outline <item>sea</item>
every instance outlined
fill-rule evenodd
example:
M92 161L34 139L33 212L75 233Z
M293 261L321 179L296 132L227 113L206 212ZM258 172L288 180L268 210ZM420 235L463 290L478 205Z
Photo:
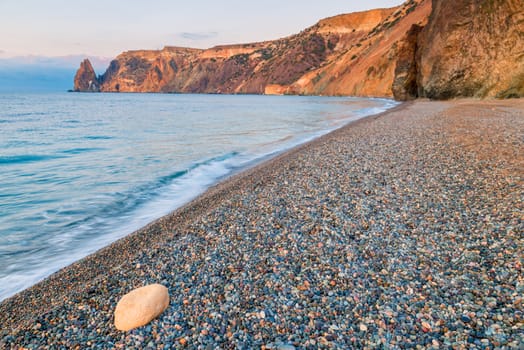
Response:
M154 94L2 93L0 97L0 301L34 284L60 269L125 236L187 203L224 178L360 118L384 111L397 105L393 100L334 97L227 95Z

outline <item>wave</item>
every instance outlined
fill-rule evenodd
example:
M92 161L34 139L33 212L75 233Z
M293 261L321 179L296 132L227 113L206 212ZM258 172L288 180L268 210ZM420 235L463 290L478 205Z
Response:
M111 136L95 135L91 135L89 136L85 136L84 139L89 140L110 140L115 138Z
M392 108L397 104L388 100L381 100L381 107L365 106L355 111L348 108L350 114L334 114L338 117L323 124L317 124L303 132L281 135L278 139L271 142L262 141L238 151L227 152L217 156L198 160L182 168L175 169L146 183L131 187L126 182L114 182L127 185L111 187L111 182L101 183L107 192L98 192L97 197L91 197L81 204L86 205L83 213L76 207L63 203L62 207L52 209L41 213L52 232L46 239L44 245L24 247L23 244L30 244L30 238L25 242L17 242L9 252L11 259L5 261L6 273L0 277L0 301L25 288L30 286L54 272L106 246L186 204L204 192L219 181L239 171L327 133L357 119ZM0 165L45 161L57 158L68 158L80 153L102 151L107 149L94 147L72 148L50 155L32 154L8 156L0 156ZM104 132L95 131L81 138L88 140L104 140L114 138L110 136L103 136ZM108 177L106 181L126 181ZM122 192L109 192L115 187ZM111 142L106 145L110 150ZM31 253L27 254L29 248Z
M185 169L163 176L148 184L133 189L126 193L117 194L116 200L109 206L101 209L101 213L105 213L108 218L124 216L129 217L136 217L137 222L128 222L127 227L118 231L129 231L131 225L133 231L155 219L167 214L199 195L208 187L244 164L246 157L237 152L232 152L195 163ZM96 217L100 218L100 212Z
M60 152L63 154L73 155L91 152L102 151L107 149L103 148L97 147L86 148L74 148L62 151Z
M0 284L9 287L0 289L0 300L7 298L20 290L30 286L61 268L78 260L146 225L160 217L168 214L201 194L210 186L237 169L243 167L250 158L237 152L232 152L195 163L185 169L163 176L148 184L130 190L124 193L112 194L113 198L110 204L99 208L83 219L64 223L59 231L48 240L48 246L37 251L32 250L29 259L18 260L21 265L30 265L35 268L29 273L21 266L13 266L13 270L8 274L0 277ZM69 209L65 209L54 212L46 212L45 215L50 218L54 217L77 216L79 212ZM10 255L12 259L24 254L25 250L18 246L8 254L4 249L4 256ZM45 260L45 264L40 263Z
M4 156L0 156L0 165L8 165L26 163L38 162L51 160L55 159L64 158L63 156L53 155L33 155L29 154L27 155Z

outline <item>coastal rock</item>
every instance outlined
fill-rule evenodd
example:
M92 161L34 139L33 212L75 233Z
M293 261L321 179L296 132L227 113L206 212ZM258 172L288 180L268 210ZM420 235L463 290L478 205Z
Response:
M80 67L77 71L74 80L74 91L79 92L100 92L100 84L97 78L94 70L91 63L87 58L80 64Z
M295 35L272 41L234 45L217 46L206 50L165 46L163 50L141 50L124 52L112 61L106 72L97 80L88 60L83 62L75 78L75 91L217 93L237 94L242 93L258 94L345 95L373 97L393 97L402 100L424 97L435 99L445 99L457 97L496 97L503 98L524 96L524 0L408 0L401 6L340 15L324 19Z
M456 97L524 97L524 0L500 0L490 1L468 0L433 0L433 10L428 23L419 36L419 70L418 74L419 96L435 99L446 99Z
M267 95L285 95L288 89L288 87L276 84L269 84L271 85L267 85L265 88L264 94Z
M167 307L169 303L169 296L167 287L158 284L152 284L134 290L122 297L118 303L115 310L115 318L114 322L117 329L123 331L128 331L135 328L143 326L147 324L161 314Z
M344 52L316 71L307 72L303 77L293 84L290 92L301 94L326 95L344 95L374 97L394 97L392 89L398 58L402 53L402 42L414 24L425 26L431 10L431 0L413 0L405 2L402 6L389 9L378 10L372 18L377 19L374 26L364 31L363 35L355 36L354 40ZM358 13L359 17L366 16L366 13ZM348 23L347 28L352 28Z
M411 28L402 42L401 49L399 53L395 70L395 77L392 88L395 99L403 101L410 100L418 97L417 74L417 61L416 63L417 45L418 37L423 27L415 24Z
M157 92L291 94L385 96L392 97L392 86L398 50L395 42L402 39L414 23L424 23L429 15L431 0L412 0L401 6L340 15L324 19L295 35L272 41L234 45L218 46L205 50L175 47L166 47L161 50L142 50L125 52L119 55L100 78L100 90L106 92Z

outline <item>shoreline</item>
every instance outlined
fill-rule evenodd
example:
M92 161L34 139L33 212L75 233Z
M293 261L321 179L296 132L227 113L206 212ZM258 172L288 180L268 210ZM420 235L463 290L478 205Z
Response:
M292 154L309 145L318 142L336 132L370 118L376 118L393 111L400 110L412 102L403 102L383 112L358 119L320 136L280 152L262 161L225 177L189 202L176 209L171 213L157 219L87 256L55 272L34 285L23 290L10 297L0 301L0 315L5 308L10 310L11 306L5 306L24 302L28 295L35 294L46 298L50 298L51 304L60 303L63 294L75 294L84 292L80 288L89 280L95 279L99 275L104 275L104 271L116 267L114 252L121 250L128 252L127 247L141 240L154 239L148 242L158 244L167 239L172 239L169 232L173 230L175 226L187 226L188 222L202 215L204 211L211 210L217 203L228 197L227 193L237 186L242 186L250 176L261 176L273 163L283 161ZM23 317L19 319L11 317L6 324L0 317L0 329L8 329L18 322L23 326L26 321L30 322L32 317ZM69 284L68 290L48 289L49 285L54 287L56 280ZM76 276L74 270L79 265L89 265L88 276L83 271L82 276ZM133 254L123 256L117 255L116 265L122 264L129 260ZM46 307L34 314L37 314L53 308ZM160 233L161 237L152 237ZM144 245L143 249L150 249Z
M201 136L182 143L178 141L183 122L160 116L154 125L166 124L175 129L171 138L164 143L161 135L162 131L152 126L156 134L148 144L136 151L129 162L124 160L127 156L122 137L118 130L118 118L109 118L109 129L96 127L88 132L100 132L98 136L83 137L80 124L71 130L83 147L70 146L71 150L57 153L44 144L33 151L56 157L55 168L69 167L67 157L74 156L76 166L97 167L106 174L100 182L95 173L87 171L79 178L70 174L54 186L49 194L39 190L44 184L35 189L19 176L32 166L27 161L49 161L44 157L27 158L23 150L6 144L6 152L21 155L0 159L6 167L7 196L14 191L32 193L32 201L44 201L36 207L28 201L21 205L6 202L5 216L0 216L8 243L0 252L5 258L0 264L5 267L0 275L0 302L33 285L61 269L168 214L200 195L210 186L231 175L342 126L354 119L379 112L398 104L394 101L354 98L302 98L294 99L274 97L248 98L221 96L204 100L209 102L204 109L190 111L192 118L204 118L210 112L219 116L210 120L212 127L205 132L194 128L190 132ZM186 105L198 104L202 97L194 95L187 99L171 101L160 96L150 98L145 96L132 101L136 104L153 102L150 113L178 101ZM286 109L297 107L296 111L272 108L253 116L253 124L241 116L241 106L259 106L264 110L269 102ZM42 237L52 237L51 240L20 242L17 238L23 232L29 237L36 234ZM204 140L209 136L224 144L211 149L197 139ZM45 167L38 176L44 178L51 176L44 186L51 186L54 171ZM124 128L135 133L135 139L145 132L147 121L136 132L131 125ZM262 130L255 131L263 124L278 129L273 136ZM227 119L239 118L238 125L231 131L223 117ZM36 97L35 104L58 97L50 95ZM120 163L118 172L113 175L113 156ZM91 99L81 99L79 106L88 108ZM63 193L69 193L72 198L65 205L62 201ZM134 112L141 121L147 120L144 116L150 112ZM78 116L87 121L94 118L79 111ZM250 135L246 138L238 128L248 128ZM123 99L111 99L114 103L128 105ZM90 153L96 153L101 160L89 159ZM212 131L216 125L222 131L217 134ZM63 210L64 206L77 209L70 212ZM273 123L265 115L278 118ZM290 121L281 128L275 124ZM321 109L330 114L314 112ZM182 150L191 147L190 154ZM218 109L212 112L215 101ZM306 100L311 107L303 107ZM40 210L42 215L30 213Z
M81 237L91 237L91 241L81 245L67 244L53 255L51 248L48 257L54 262L43 267L39 267L38 272L20 269L20 271L0 276L0 283L4 283L4 289L0 288L0 302L24 290L29 288L60 270L106 247L115 241L142 229L164 216L169 215L202 194L210 187L234 175L294 148L331 132L351 122L396 106L400 103L387 99L366 99L349 97L326 100L328 103L347 104L354 104L358 107L349 113L342 110L333 111L334 118L328 117L321 124L317 123L308 131L303 130L291 131L282 139L267 140L258 147L249 146L239 149L231 149L200 157L196 157L184 165L163 172L156 178L148 179L148 192L142 195L151 196L146 200L133 203L136 207L141 206L150 209L120 213L131 218L117 225L99 211L88 212L83 216L73 218L79 222L86 220L87 229L74 227L65 232L59 229L55 234L71 234L76 241ZM38 258L29 259L23 255L16 260L8 258L6 262L8 267L13 263L19 266L31 266L26 261L45 261L46 257L37 253ZM103 229L89 228L93 223L87 221L89 217L101 218L97 222L99 227L105 225ZM163 199L167 201L171 197L171 204L157 207L156 202ZM125 193L132 193L131 187L118 189ZM32 277L31 283L26 283L25 273ZM55 232L47 232L44 228L40 235ZM16 227L20 229L24 227L21 223ZM5 219L9 221L9 214ZM14 286L10 286L11 281Z
M278 204L281 191L306 191L316 193L317 187L326 191L322 192L325 202L315 202L315 196L290 195L299 207L307 206L308 216L319 216L307 225L311 236L317 225L323 226L321 232L327 235L323 244L328 244L334 236L345 242L355 242L366 241L375 235L380 238L380 229L374 228L382 210L387 210L393 221L399 221L393 214L410 214L415 217L402 218L402 225L395 228L389 227L386 220L383 232L390 234L395 231L394 239L403 240L402 230L408 230L419 239L418 228L426 233L423 229L436 223L416 217L417 213L422 216L428 214L410 206L409 200L403 204L408 210L396 203L392 203L393 210L386 205L392 199L380 192L380 184L375 177L384 179L385 183L405 180L393 175L404 174L412 179L408 186L415 186L403 200L416 196L418 185L429 188L438 193L443 190L432 186L447 184L431 175L438 165L431 163L435 160L420 159L425 153L413 147L418 145L429 154L439 157L433 148L439 147L450 156L457 153L457 160L450 159L450 164L457 167L465 160L479 172L482 179L488 179L488 174L481 173L484 168L476 165L487 161L498 178L502 179L506 176L517 196L522 179L518 177L523 155L518 154L519 141L514 134L521 132L522 118L516 115L524 111L524 103L520 100L493 101L458 100L443 102L416 101L404 103L385 112L357 120L318 138L293 148L277 156L231 176L211 187L202 195L169 215L159 219L145 227L48 277L43 281L1 302L0 309L0 334L0 345L11 344L11 336L15 339L22 339L24 333L42 334L41 329L34 329L35 324L42 324L39 319L59 313L61 309L78 310L75 305L86 305L90 299L96 299L94 311L105 323L101 326L111 338L128 345L126 335L110 329L113 303L133 285L137 287L147 280L157 280L155 273L146 261L154 266L156 255L163 257L170 256L170 248L177 251L178 244L182 244L185 239L195 239L198 244L211 250L219 244L221 238L244 244L255 244L237 236L244 226L249 226L237 212L238 208L257 206L250 194L257 192L260 200ZM331 177L335 183L340 175L349 177L340 181L356 194L363 192L372 199L360 198L360 203L344 202L347 208L336 205L329 207L330 202L337 201L346 194L322 177L322 168L331 169L329 155L338 167L344 174L334 172ZM394 162L386 164L389 160L379 150L385 149L389 156L395 156L394 147L396 140L386 130L398 133L400 139L406 143L399 143L398 152L413 152L412 158L399 158L412 163L408 169L402 163ZM382 261L376 251L372 254L363 250L355 251L359 264L372 264L371 269L378 268L374 264ZM338 223L327 227L325 221L315 208L325 206L336 212ZM267 213L247 211L261 222L272 221L281 214L273 214L280 209L273 204ZM510 125L505 118L519 122L515 130L499 130L493 127L491 119ZM286 224L278 223L274 232L280 238L283 230L298 232L293 220ZM518 227L519 206L517 201L513 219L506 215L502 221L494 222L494 226L509 225L505 220L510 220ZM354 316L358 331L367 332L371 322L361 315L361 319ZM175 283L178 275L168 274L172 280L164 276L164 280L170 284L171 293L183 284L187 288L191 283ZM253 232L253 240L263 239L270 232L261 228L262 223L258 223ZM361 203L371 200L380 210L363 217L361 213L370 209ZM355 278L363 283L378 283L376 277L357 274ZM220 221L209 222L204 219L208 217L220 218L227 229L223 232L215 230ZM363 160L361 155L347 146L348 141L354 142L355 149L369 153L370 158ZM418 174L413 170L427 172L432 176L423 177L428 183L418 184ZM519 260L511 262L517 270L503 273L522 275ZM452 204L444 201L448 193L443 195L444 212L447 216ZM494 139L502 154L484 148L488 145L493 145ZM204 257L196 254L195 259L186 263L199 265ZM517 243L512 249L522 249L522 240L511 236ZM434 267L426 264L423 271L445 267L436 263ZM186 301L191 292L183 289L180 292ZM350 233L358 238L338 237L343 233ZM337 280L333 289L335 294L342 291L334 287L343 284ZM174 299L170 307L178 307L180 300ZM459 170L457 176L468 177L468 173ZM172 265L182 269L185 265L181 261ZM500 208L491 215L504 212L509 208ZM252 266L249 257L244 257L246 266ZM436 324L424 320L432 329L437 328ZM330 155L316 154L321 150L328 150ZM514 306L522 312L522 300ZM469 224L461 223L466 226L457 235L463 235ZM396 184L389 191L402 191ZM468 185L464 190L475 192L475 188ZM291 184L283 186L279 181L284 179ZM305 181L300 185L291 185L296 180ZM249 307L242 307L243 313L251 312ZM438 280L438 271L429 275ZM141 266L149 266L142 276ZM101 309L101 300L105 300L105 308ZM461 197L453 188L450 193ZM513 321L517 327L522 318ZM505 188L503 183L492 188ZM475 126L473 118L481 118ZM294 333L290 328L282 334ZM435 288L429 279L428 288ZM518 339L518 332L509 339ZM300 346L305 344L297 340L295 345ZM515 234L510 228L506 235ZM478 243L481 247L484 241L479 238ZM342 233L337 231L337 227L343 227ZM154 339L150 334L143 339ZM345 277L340 277L345 283L349 283ZM68 322L57 318L55 322ZM362 177L352 177L353 172ZM367 326L357 326L365 321ZM336 231L332 237L327 233ZM337 249L331 253L341 254ZM502 230L496 235L505 235ZM366 139L355 139L359 135ZM318 166L318 170L307 165ZM343 340L352 338L348 334ZM514 137L507 141L507 135ZM422 255L427 257L427 252L423 251ZM382 163L376 163L378 159L382 159ZM286 344L291 339L283 339ZM224 339L225 344L233 344ZM507 201L513 200L510 194ZM467 314L464 319L473 317ZM467 217L475 215L468 212ZM411 137L414 143L408 143ZM393 169L390 178L389 169ZM389 148L384 148L383 141ZM410 263L403 268L410 268ZM230 276L227 281L234 281ZM380 268L376 274L381 275ZM236 269L237 274L243 271ZM314 184L307 183L316 180ZM106 285L107 289L100 287Z

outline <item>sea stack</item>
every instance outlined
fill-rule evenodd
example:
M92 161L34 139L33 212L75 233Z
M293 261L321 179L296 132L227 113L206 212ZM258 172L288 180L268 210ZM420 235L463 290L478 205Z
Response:
M80 67L77 71L74 80L74 92L100 92L100 84L98 80L95 72L89 59L85 59L85 60L81 62Z

